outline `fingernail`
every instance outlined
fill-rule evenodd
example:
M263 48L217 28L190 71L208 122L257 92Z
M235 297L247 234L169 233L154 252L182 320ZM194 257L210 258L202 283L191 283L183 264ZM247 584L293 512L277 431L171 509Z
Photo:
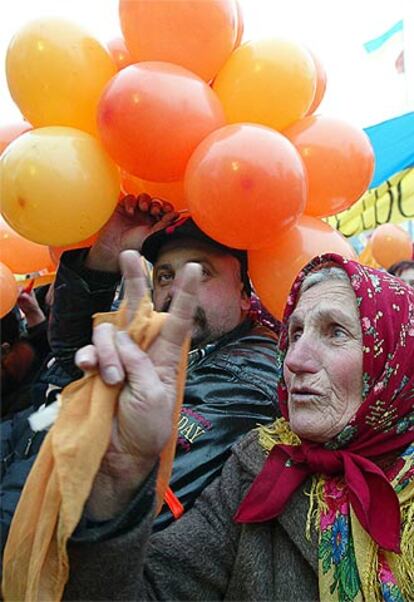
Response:
M78 352L75 359L76 359L76 363L79 365L83 365L86 363L88 363L88 358L85 353L79 352Z
M120 383L122 380L122 376L119 370L115 366L111 366L103 370L103 377L105 382L112 385Z

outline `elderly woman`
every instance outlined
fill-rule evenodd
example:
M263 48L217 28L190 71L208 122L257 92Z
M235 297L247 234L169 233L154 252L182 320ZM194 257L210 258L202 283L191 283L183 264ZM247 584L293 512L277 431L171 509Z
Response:
M169 434L176 347L189 323L195 302L197 269L189 265L171 315L169 331L155 350L144 355L124 334L117 335L115 348L108 332L95 333L95 347L83 350L78 362L85 367L99 360L101 370L114 361L122 364L127 380L121 396L117 430L89 501L88 518L78 529L70 545L71 575L64 598L80 600L282 600L398 601L414 599L414 413L414 291L396 278L332 254L314 259L297 278L288 300L280 344L280 400L283 419L250 433L236 447L221 476L201 496L192 511L167 530L151 536L154 485L158 454ZM130 296L139 296L143 286L131 253L124 257Z

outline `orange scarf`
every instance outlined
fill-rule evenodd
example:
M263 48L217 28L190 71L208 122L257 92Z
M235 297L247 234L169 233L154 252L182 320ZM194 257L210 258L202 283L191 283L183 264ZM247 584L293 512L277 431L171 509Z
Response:
M47 435L25 485L13 519L4 555L2 592L6 601L39 601L43 602L60 600L69 575L69 566L66 545L79 521L104 455L110 441L113 418L117 410L117 401L121 386L113 387L106 385L96 372L85 376L64 389L61 396L61 407L57 420ZM183 398L189 340L182 347L177 382L177 390L173 434L162 452L157 484L157 510L161 509L171 473L175 450L177 431L176 426ZM128 334L145 351L158 335L166 316L154 311L149 298L143 298L134 319L128 328ZM125 310L123 306L118 312L96 315L94 323L111 322L122 328L125 323Z

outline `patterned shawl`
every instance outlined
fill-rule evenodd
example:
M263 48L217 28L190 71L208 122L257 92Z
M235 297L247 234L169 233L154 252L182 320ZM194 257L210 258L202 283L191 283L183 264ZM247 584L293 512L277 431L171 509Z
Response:
M395 277L332 254L327 254L313 259L297 277L287 302L279 346L280 350L279 365L281 371L288 344L287 337L288 320L297 303L300 287L306 275L324 264L336 265L346 270L356 297L360 315L363 350L363 380L362 403L356 415L336 437L324 444L301 440L289 430L288 422L287 391L281 374L279 389L279 400L282 417L271 427L262 427L259 439L270 452L263 469L253 483L236 514L236 521L242 523L267 521L281 513L293 493L309 476L314 475L310 502L317 502L317 508L311 506L309 517L315 518L319 534L319 575L321 599L325 601L337 600L346 602L376 600L399 601L413 599L414 567L414 290Z

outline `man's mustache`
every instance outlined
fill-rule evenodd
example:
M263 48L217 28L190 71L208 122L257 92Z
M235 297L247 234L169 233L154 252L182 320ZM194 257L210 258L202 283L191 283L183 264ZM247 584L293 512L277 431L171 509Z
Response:
M198 305L196 309L194 315L193 322L203 328L207 325L207 319L205 311L199 306ZM172 298L167 298L169 299L166 299L161 309L162 312L168 312L169 309L172 301Z

